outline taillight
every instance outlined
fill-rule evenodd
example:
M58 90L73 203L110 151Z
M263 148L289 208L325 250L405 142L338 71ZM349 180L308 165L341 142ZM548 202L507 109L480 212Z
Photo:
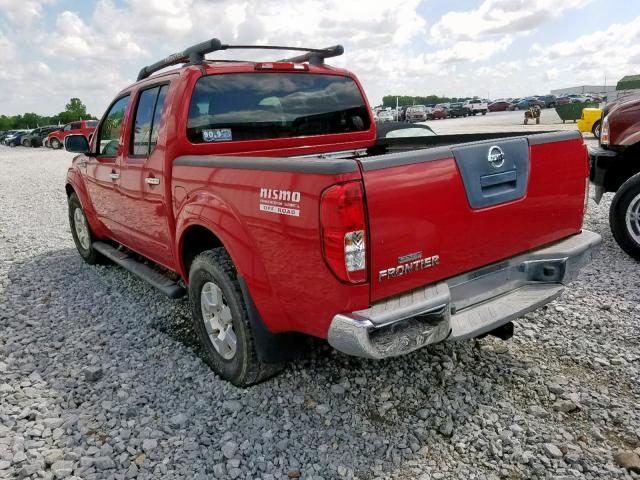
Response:
M367 281L367 267L366 263L367 251L367 235L363 191L361 182L357 181L332 186L322 193L320 216L324 256L327 263L335 275L342 281L352 283L361 283Z
M610 129L608 116L607 116L603 119L602 123L600 139L600 144L603 145L609 145L610 141L609 137L610 135Z

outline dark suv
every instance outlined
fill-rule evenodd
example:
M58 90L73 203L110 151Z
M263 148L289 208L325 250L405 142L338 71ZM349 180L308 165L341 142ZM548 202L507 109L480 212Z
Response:
M39 147L43 145L43 139L46 138L49 133L60 130L63 127L53 125L49 126L41 127L37 128L30 133L22 137L21 141L21 145L27 147Z

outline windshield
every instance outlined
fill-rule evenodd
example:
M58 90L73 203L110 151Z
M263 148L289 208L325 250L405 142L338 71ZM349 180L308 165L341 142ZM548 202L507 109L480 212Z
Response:
M347 77L313 74L277 73L242 73L213 75L200 78L196 84L191 100L187 130L188 139L193 143L281 138L341 133L368 130L370 126L370 118L363 98L355 82Z

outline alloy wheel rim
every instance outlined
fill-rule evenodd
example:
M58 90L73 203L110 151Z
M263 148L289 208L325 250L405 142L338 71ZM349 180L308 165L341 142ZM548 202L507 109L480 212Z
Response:
M74 211L74 225L77 237L80 244L87 251L90 247L90 237L88 228L85 217L81 208L77 207Z
M628 207L626 213L625 218L627 230L634 241L640 246L640 193L633 198Z
M237 349L237 338L233 326L231 311L227 303L224 295L221 289L213 282L206 282L203 286L201 292L201 311L205 327L210 340L217 353L226 360L230 360L235 356Z

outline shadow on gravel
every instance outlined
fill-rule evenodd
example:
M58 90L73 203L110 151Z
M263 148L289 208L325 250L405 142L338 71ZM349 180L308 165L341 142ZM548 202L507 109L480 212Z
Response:
M9 367L9 381L17 387L21 380L36 372L43 378L50 408L60 416L75 419L53 444L62 449L114 448L115 470L124 473L142 453L144 439L155 438L157 446L147 447L146 458L137 468L159 478L184 475L193 478L199 473L208 478L224 478L234 467L258 475L265 472L288 475L369 478L394 475L416 476L423 471L437 472L445 464L453 476L469 468L489 479L497 467L483 465L502 453L502 443L497 440L497 424L515 418L528 405L519 394L540 383L537 367L508 354L474 348L475 342L436 345L397 359L375 362L344 356L318 341L309 356L289 366L279 377L243 391L219 380L200 359L186 301L171 301L117 266L86 266L73 249L64 249L11 265L8 274L10 282L2 293L0 353ZM452 463L453 434L475 444L473 457ZM88 382L82 370L90 365L102 369L101 379ZM525 478L526 467L515 464L508 468L514 478Z

